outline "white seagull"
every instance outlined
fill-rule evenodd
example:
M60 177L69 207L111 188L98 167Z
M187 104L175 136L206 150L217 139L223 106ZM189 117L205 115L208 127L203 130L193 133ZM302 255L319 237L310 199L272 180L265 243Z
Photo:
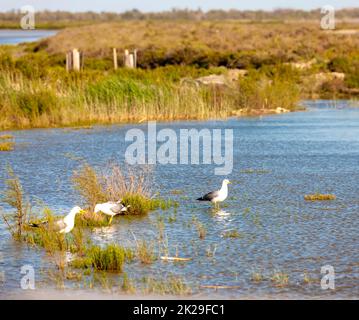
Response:
M109 226L110 225L114 216L123 212L127 211L127 210L130 206L131 205L125 206L121 203L121 200L120 200L116 202L114 202L110 201L105 203L97 204L96 203L95 209L95 213L101 212L111 217L109 222Z
M75 225L75 218L77 214L81 214L85 212L84 210L77 206L76 206L71 209L71 210L69 214L63 218L58 220L54 222L54 230L60 233L62 233L66 234L72 231ZM48 220L40 223L34 223L30 224L30 226L35 227L40 227L40 225L48 224Z
M228 184L232 183L227 179L224 179L222 183L222 186L220 190L210 192L199 198L196 200L203 201L209 201L215 204L216 207L219 202L222 202L227 198L228 194Z

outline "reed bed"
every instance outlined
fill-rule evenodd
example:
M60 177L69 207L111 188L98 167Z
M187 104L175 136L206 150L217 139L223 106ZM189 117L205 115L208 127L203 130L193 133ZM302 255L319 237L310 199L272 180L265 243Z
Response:
M188 67L165 67L154 70L131 70L121 69L106 74L93 70L85 71L78 74L67 74L61 71L51 71L37 78L27 76L22 72L12 68L3 70L0 75L0 129L67 126L88 126L92 124L109 124L127 122L140 122L148 120L199 120L213 118L221 118L241 114L239 110L266 109L281 107L292 110L296 107L298 99L298 89L288 80L267 81L262 75L261 86L255 77L249 78L244 82L235 83L234 87L202 86L180 83L181 76L193 74L194 77L204 73L224 73L225 69L216 69L203 71Z

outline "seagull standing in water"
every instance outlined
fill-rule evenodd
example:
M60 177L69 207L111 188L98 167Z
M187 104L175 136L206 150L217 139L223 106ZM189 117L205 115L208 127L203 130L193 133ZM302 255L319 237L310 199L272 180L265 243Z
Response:
M81 214L86 212L84 210L77 206L76 206L71 209L71 210L69 214L63 218L56 221L54 221L54 230L60 233L62 233L66 234L72 231L75 225L75 218L77 214ZM39 226L48 224L48 220L40 223L33 223L29 225L32 227L41 227Z
M232 183L227 179L224 179L222 183L222 186L220 190L210 192L199 198L196 200L203 201L209 201L215 204L215 208L219 202L222 202L227 198L228 194L228 184Z
M109 226L110 225L114 216L121 213L122 212L126 212L127 210L130 206L124 206L121 202L121 200L118 200L120 201L114 202L110 201L105 203L97 204L96 203L95 209L95 213L101 212L111 217L109 222Z

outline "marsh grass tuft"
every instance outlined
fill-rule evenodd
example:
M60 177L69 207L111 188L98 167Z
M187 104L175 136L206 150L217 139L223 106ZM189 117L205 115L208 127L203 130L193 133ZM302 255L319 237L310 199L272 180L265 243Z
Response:
M15 143L13 142L0 142L0 151L3 152L13 151L14 149L14 147Z
M304 272L303 277L303 283L305 284L309 284L317 282L317 279L312 278L307 272Z
M93 246L89 248L86 254L89 258L91 262L91 264L95 270L100 271L122 272L125 261L131 261L133 258L133 252L129 249L127 249L121 246L113 244L109 244L104 248L97 246Z
M136 239L136 244L137 250L136 252L137 256L143 265L144 264L151 264L156 260L156 256L154 251L154 247L153 243L148 243L147 241L143 240L137 241Z
M164 210L168 209L174 206L177 206L177 203L171 200L166 200L158 198L149 198L143 195L139 194L134 194L128 193L123 196L122 201L125 206L130 206L124 214L137 215L147 214L151 211L159 209Z
M258 272L253 272L251 275L251 280L254 282L262 282L264 279L264 277L262 273Z
M229 230L231 231L227 231L223 234L223 238L241 238L244 236L241 234L236 230Z
M0 141L3 140L9 140L14 138L12 135L8 134L4 135L0 135Z
M82 168L74 173L73 180L75 188L80 194L84 200L84 204L88 207L89 212L93 212L95 204L110 201L117 201L121 199L123 204L129 207L127 211L122 213L128 215L140 215L149 213L151 211L159 209L165 210L171 207L175 207L179 204L171 200L165 200L151 196L150 183L152 178L150 170L146 167L133 169L129 168L123 169L118 165L114 164L109 166L99 173L95 169L86 163ZM89 224L102 226L104 221L89 213L80 219L85 220L89 218Z
M198 235L201 240L205 239L207 232L206 228L205 227L200 221L196 220L195 223L195 225L197 229Z
M188 295L192 293L191 288L180 278L173 276L169 276L164 279L158 280L152 277L147 277L143 278L144 288L145 293L149 294L150 293L158 294L163 295Z
M277 288L278 287L284 287L288 285L289 283L289 278L287 274L282 272L274 272L272 276L271 275L271 280Z
M126 293L135 293L136 290L133 284L133 281L128 277L127 273L123 273L123 277L121 287L122 291L124 291Z
M94 169L94 168L87 164L85 164L79 171L75 172L72 179L74 184L75 189L80 193L84 200L91 210L95 207L96 203L106 202L106 195L104 191L102 186L103 182Z
M108 226L108 220L106 215L101 214L97 214L91 211L86 211L85 213L81 215L77 215L76 218L75 222L76 226L84 227L88 227L92 228L97 227L103 227Z
M337 197L333 194L325 194L315 193L317 194L313 194L305 195L304 198L307 201L326 201L335 200L336 198Z
M11 135L1 135L0 138L0 152L5 152L12 151L14 150L15 142L13 141L7 141L13 139L13 136Z
M15 213L8 215L3 214L3 219L13 237L18 240L21 240L28 215L29 215L31 210L30 203L25 201L24 196L23 189L20 180L13 170L9 165L7 169L8 178L5 180L5 184L6 188L1 194L2 201L7 204L11 207L15 209Z

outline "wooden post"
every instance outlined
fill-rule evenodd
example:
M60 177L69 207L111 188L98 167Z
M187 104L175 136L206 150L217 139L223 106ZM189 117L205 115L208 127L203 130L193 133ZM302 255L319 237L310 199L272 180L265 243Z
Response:
M129 51L126 49L124 52L124 65L125 67L129 67Z
M137 49L135 49L133 53L134 55L134 68L137 68Z
M135 66L136 56L135 58L136 53L135 52L130 54L129 51L130 50L125 50L124 55L124 66L128 68L134 68Z
M113 48L113 55L114 69L117 70L118 66L117 53L117 49L115 48Z
M129 66L130 68L134 68L134 54L130 54L129 57Z
M82 52L80 52L80 69L83 70L84 66L84 53Z
M80 70L80 54L78 50L77 49L73 49L72 53L73 55L73 70L78 71Z
M82 69L83 69L84 58L83 53L78 51L77 49L73 49L72 51L67 52L66 57L66 70L69 71L73 70L78 71L79 71Z
M71 52L67 52L66 55L66 71L68 71L69 72L72 68L72 56Z

